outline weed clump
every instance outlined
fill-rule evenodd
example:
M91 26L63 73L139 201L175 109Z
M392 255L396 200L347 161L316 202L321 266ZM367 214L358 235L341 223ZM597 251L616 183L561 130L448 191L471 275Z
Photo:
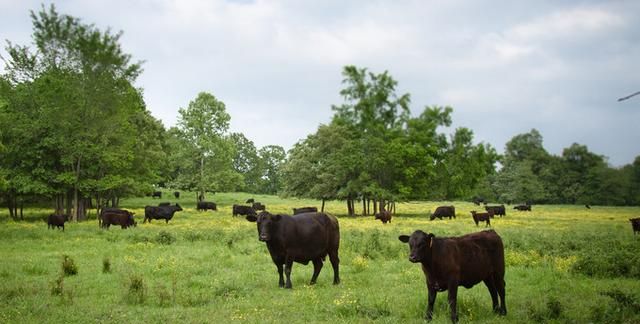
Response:
M65 276L61 275L51 283L51 295L54 296L59 296L63 295L64 291L64 277Z
M128 287L127 288L127 292L125 296L126 301L133 304L143 304L146 299L146 289L143 277L139 275L135 274L131 274L129 277Z
M111 263L109 258L108 257L103 258L102 266L103 264L102 271L104 273L110 273L111 271Z
M63 275L66 276L76 275L78 272L78 268L74 261L71 257L67 255L63 255L62 267Z
M176 237L172 234L166 231L160 231L156 237L156 242L160 244L166 245L170 245L174 243L176 241Z

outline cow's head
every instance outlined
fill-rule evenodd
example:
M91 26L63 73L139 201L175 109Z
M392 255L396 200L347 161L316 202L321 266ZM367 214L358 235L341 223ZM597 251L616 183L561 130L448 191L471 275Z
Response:
M181 211L183 210L179 204L177 202L175 205L176 208L174 209L177 211Z
M400 235L399 240L405 243L409 243L410 250L409 261L416 263L421 262L427 259L431 254L431 249L432 241L435 236L430 233L428 234L420 230L416 230L411 236L405 235Z
M256 222L260 241L267 242L272 239L271 238L272 229L273 225L281 220L282 216L278 214L277 215L273 215L265 211L264 211L256 216L255 213L246 216L247 221Z

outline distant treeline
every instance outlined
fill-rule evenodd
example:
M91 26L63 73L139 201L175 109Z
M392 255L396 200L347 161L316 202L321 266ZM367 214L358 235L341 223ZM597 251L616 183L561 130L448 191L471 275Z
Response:
M59 14L52 6L32 13L34 48L8 44L5 72L0 78L0 195L12 218L18 218L18 211L24 203L48 201L58 213L67 213L78 219L86 218L86 209L96 205L117 205L119 198L149 194L158 186L198 192L198 196L217 191L241 191L299 197L346 200L350 215L357 213L357 202L374 202L376 206L391 206L391 202L419 199L469 199L473 196L481 196L490 201L619 205L634 205L640 202L640 156L631 164L618 169L609 167L604 157L590 152L585 146L574 144L558 156L549 155L542 146L542 137L536 130L515 136L507 145L503 157L488 143L474 144L472 131L461 126L448 136L440 129L451 125L452 107L426 107L418 117L410 117L410 94L396 94L397 82L387 72L377 74L352 66L343 68L343 103L332 107L334 114L332 121L296 144L288 153L280 146L267 146L259 149L242 134L229 132L230 117L224 103L203 91L185 108L180 108L177 126L167 129L149 113L140 89L132 86L142 71L140 62L132 63L130 55L123 53L119 43L120 33L103 32L77 18Z

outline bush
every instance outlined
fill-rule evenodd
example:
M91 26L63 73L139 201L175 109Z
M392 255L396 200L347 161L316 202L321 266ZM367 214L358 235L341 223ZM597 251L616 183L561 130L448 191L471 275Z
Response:
M636 251L636 247L630 244L618 244L613 243L607 247L601 246L589 251L582 251L578 256L577 260L572 267L573 272L595 277L611 278L612 277L624 277L640 279L640 255Z
M174 243L176 241L176 237L172 234L166 231L160 231L156 237L155 239L157 243L165 245L169 245Z
M78 269L74 261L71 257L67 255L63 255L63 260L62 265L63 275L66 276L76 275L78 273Z

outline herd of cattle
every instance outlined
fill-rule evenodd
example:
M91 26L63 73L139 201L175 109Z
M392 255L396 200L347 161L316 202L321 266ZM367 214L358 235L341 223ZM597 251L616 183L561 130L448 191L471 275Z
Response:
M431 320L437 292L448 291L448 301L451 321L457 322L457 291L459 286L470 288L481 282L485 283L491 298L493 311L500 315L507 315L505 300L506 295L504 247L501 237L492 229L456 237L437 237L432 233L416 230L410 235L400 235L398 239L409 246L409 262L420 263L425 276L428 294L428 300L425 312L425 319ZM333 268L333 284L340 284L339 267L339 257L340 233L338 219L332 215L317 211L316 207L293 208L293 216L282 214L272 214L266 211L264 205L249 198L245 203L252 205L232 205L233 216L244 215L247 221L255 222L257 226L258 240L265 243L278 272L278 286L292 289L291 274L293 262L306 265L311 261L313 265L313 274L309 284L315 284L327 256ZM136 225L133 212L116 208L103 208L98 216L100 227L108 229L110 225L120 225L123 229ZM153 219L164 219L167 224L175 213L183 210L179 204L160 203L159 206L145 206L144 223ZM490 226L490 221L495 215L506 216L505 205L489 206L485 205L485 212L471 211L471 215L477 227L479 222L486 222L486 226ZM430 216L430 220L456 217L455 206L439 206ZM64 227L67 216L53 214L48 217L48 227ZM217 210L216 203L201 201L197 203L197 211ZM374 216L384 223L391 223L392 213L384 210ZM640 231L640 218L630 219L635 234ZM531 204L516 205L514 210L531 211Z

